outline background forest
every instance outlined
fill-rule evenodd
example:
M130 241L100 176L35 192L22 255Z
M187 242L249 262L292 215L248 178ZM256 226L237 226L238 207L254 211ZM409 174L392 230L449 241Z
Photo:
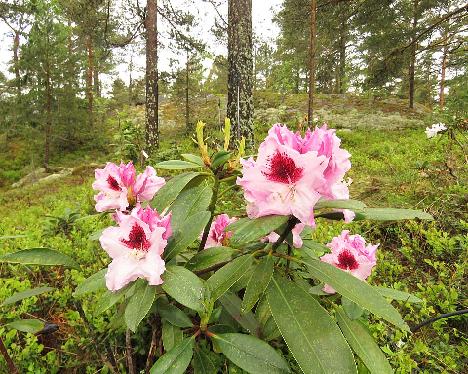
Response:
M410 326L437 315L466 309L467 187L466 183L468 82L467 67L467 3L454 0L278 0L255 7L256 0L0 0L1 59L0 82L0 255L33 246L57 248L82 263L82 270L33 271L28 267L0 263L0 337L22 373L59 373L133 372L129 360L144 368L147 347L139 346L140 336L131 337L118 329L109 330L110 313L92 314L98 297L88 297L78 306L72 295L74 287L109 261L98 245L95 231L110 221L103 216L88 218L94 211L92 184L94 169L108 162L133 161L138 167L175 158L198 149L192 138L197 120L205 121L209 146L220 145L225 116L231 118L233 140L247 139L247 154L252 154L272 123L282 122L296 131L324 123L337 130L344 146L352 153L351 193L355 198L382 206L413 207L426 210L436 218L431 222L351 223L353 229L380 243L379 261L371 282L411 292L421 299L421 303L394 302ZM461 373L467 371L467 315L436 321L411 335L390 329L387 324L376 319L369 328L397 373ZM4 325L20 316L34 316L59 328L51 334L23 334ZM1 303L15 292L47 282L55 290L6 308ZM238 190L224 195L220 212L237 213L244 210ZM313 238L327 240L341 231L343 223L315 229ZM425 136L424 128L442 121L450 130L430 140ZM255 23L255 10L269 10L261 31ZM243 373L233 363L225 363L225 373ZM0 357L0 374L9 370ZM157 172L170 178L170 171ZM138 332L146 337L151 331Z

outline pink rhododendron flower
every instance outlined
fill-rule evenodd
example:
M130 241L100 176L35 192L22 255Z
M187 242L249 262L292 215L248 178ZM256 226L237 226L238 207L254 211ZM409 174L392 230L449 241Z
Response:
M303 243L302 239L300 235L305 227L305 224L299 223L291 230L293 238L293 246L296 248L301 248L303 244ZM264 241L267 241L271 243L275 243L280 237L280 235L275 232L271 232L267 237L265 237Z
M231 218L226 214L222 214L217 216L211 224L209 234L205 245L205 249L207 248L227 245L229 240L234 232L225 230L228 225L236 221L238 219L235 217Z
M244 196L248 203L247 212L250 218L274 214L281 215L293 215L306 225L314 226L313 208L320 198L333 199L349 198L349 192L343 178L351 165L349 160L350 154L346 151L340 148L340 140L335 134L334 130L328 130L326 125L313 131L308 130L303 138L299 133L294 133L285 126L277 124L270 129L267 137L260 146L257 159L243 160L242 178L238 178L237 182L244 190Z
M95 197L97 212L103 212L112 209L117 209L123 211L139 202L148 201L152 199L157 191L165 184L165 180L157 175L153 167L148 166L142 174L137 175L133 163L129 163L118 166L113 163L107 163L103 169L96 169L95 174L96 181L93 184L93 189L100 191Z
M129 283L139 278L146 279L150 285L157 285L163 283L161 276L165 270L165 264L162 255L167 244L167 239L171 233L170 222L170 215L161 218L157 212L149 208L143 209L137 206L129 215L118 212L116 217L119 226L106 228L99 239L102 247L112 259L105 277L107 288L112 291L117 291Z
M379 245L366 244L365 240L359 235L349 235L349 230L343 230L339 236L333 238L331 242L326 245L331 249L331 253L325 255L321 257L321 260L330 264L351 274L361 280L367 279L370 275L374 266L376 265L376 250ZM335 293L335 291L330 285L326 284L323 290L328 293Z

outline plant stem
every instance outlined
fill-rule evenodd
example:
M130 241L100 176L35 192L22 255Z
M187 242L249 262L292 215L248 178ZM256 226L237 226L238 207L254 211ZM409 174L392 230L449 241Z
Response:
M0 336L0 351L4 358L8 366L10 374L19 374L19 372L13 361L10 356L3 342L3 341Z
M292 230L299 221L296 217L292 216L291 216L288 221L287 225L284 231L280 236L276 242L272 245L272 250L274 251L281 245Z
M426 325L431 324L436 321L440 319L448 318L454 316L466 314L468 314L468 309L463 309L465 310L460 310L453 312L444 314L430 318L411 328L411 332L414 332Z
M219 186L220 186L220 182L217 176L215 174L214 179L213 192L210 204L208 209L210 213L210 218L207 224L204 229L201 241L198 250L199 251L203 250L206 244L212 222L213 222L214 214L215 209L218 196Z
M145 370L145 374L149 374L152 366L153 366L154 358L156 355L158 347L158 343L160 339L162 325L161 327L161 320L159 315L155 315L154 319L151 323L152 329L152 333L151 342L146 361Z
M126 343L126 349L127 363L129 374L134 374L136 373L134 364L133 359L133 352L131 340L131 332L128 328L126 331L125 337Z

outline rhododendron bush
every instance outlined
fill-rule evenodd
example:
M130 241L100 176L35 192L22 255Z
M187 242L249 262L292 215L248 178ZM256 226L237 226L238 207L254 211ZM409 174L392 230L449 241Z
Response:
M373 373L393 372L384 355L365 326L368 317L388 321L394 328L409 331L408 325L391 303L391 299L410 300L410 294L372 285L366 281L377 263L377 252L386 250L347 229L327 243L314 242L310 235L317 226L330 224L334 221L424 219L432 219L427 213L406 209L372 208L359 201L350 199L348 171L351 167L351 157L334 131L325 125L299 134L278 123L273 126L253 157L245 157L244 143L230 145L230 124L226 121L224 148L211 151L205 143L202 122L197 125L197 141L201 155L183 154L183 160L170 160L148 167L139 175L131 163L118 165L111 163L97 170L94 185L97 212L108 212L114 223L99 234L99 243L109 257L108 266L84 281L75 291L75 298L80 299L93 292L101 293L100 301L90 313L111 315L109 328L136 333L135 337L149 336L148 341L139 342L139 347L146 347L147 362L140 368L156 373L217 373L229 362L250 373L288 373L300 369L305 373L357 373L357 362ZM235 217L219 210L218 200L228 191L236 189L243 195L246 203L245 214ZM157 175L157 170L175 170L176 174L166 180ZM139 329L152 330L151 334L138 334Z

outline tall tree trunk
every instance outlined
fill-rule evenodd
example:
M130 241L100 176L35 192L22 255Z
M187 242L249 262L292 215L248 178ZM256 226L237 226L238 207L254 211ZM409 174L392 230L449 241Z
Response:
M101 95L100 83L99 74L99 69L97 61L94 65L93 73L94 89L94 93L98 99Z
M15 74L15 82L17 93L17 99L18 103L20 101L21 93L21 79L19 65L19 54L20 36L20 32L15 30L14 34L13 53L14 72Z
M88 120L91 127L94 125L94 103L93 82L94 60L94 52L93 47L92 36L88 35L86 39L87 56L88 64L87 62L86 83L86 93L88 104Z
M298 94L299 93L300 79L299 69L297 69L295 73L295 80L294 78L295 84L294 89L294 93Z
M316 56L316 20L317 4L317 0L311 0L311 8L310 29L309 52L309 83L308 92L309 90L308 99L308 123L310 127L313 123L314 100L315 88Z
M228 88L227 117L231 119L232 127L232 137L238 140L242 137L246 138L249 144L253 144L253 132L252 127L254 106L252 90L253 84L252 27L252 0L229 0L228 7Z
M152 154L154 150L159 147L158 111L158 82L157 59L157 0L147 0L147 4L145 24L146 34L146 130L145 134L147 150L146 150L148 154Z
M342 20L340 27L339 48L339 63L338 86L338 93L343 94L345 90L345 86L344 84L345 78L346 56L346 51L347 31L347 27L346 20Z
M187 133L190 134L191 130L189 120L190 122L189 113L189 69L190 65L189 56L189 52L187 49L186 58L186 74L185 79L186 77L185 98L185 124Z
M414 109L414 102L415 80L415 75L416 53L416 28L418 20L417 12L418 10L418 4L419 0L413 0L413 9L412 32L412 42L410 50L410 54L409 77L409 108Z
M448 44L445 44L443 48L442 62L441 71L441 76L439 94L439 104L440 108L443 108L445 104L445 82L446 72L448 53Z
M49 170L50 150L50 142L52 122L52 90L51 73L51 69L48 52L48 48L46 51L46 57L45 76L46 94L45 111L46 119L45 124L44 155L44 167L47 171ZM47 37L47 45L49 45L49 37Z

